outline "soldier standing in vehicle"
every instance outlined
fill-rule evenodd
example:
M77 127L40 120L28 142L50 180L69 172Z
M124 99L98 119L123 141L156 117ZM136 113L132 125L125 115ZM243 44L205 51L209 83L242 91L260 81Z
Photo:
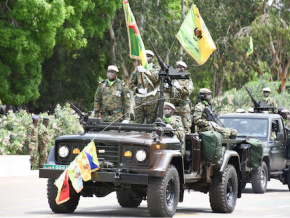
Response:
M263 97L260 101L260 102L262 101L266 103L268 105L273 107L273 109L269 109L268 112L271 113L277 114L278 112L277 104L270 96L269 98L271 90L272 89L265 87L267 88L263 88Z
M185 131L184 130L184 125L183 125L181 117L174 114L175 112L176 107L172 104L168 102L165 102L164 105L164 113L163 122L167 124L170 124L173 129L176 130L175 134L178 138L179 140L184 141L184 139L183 139Z
M209 89L205 88L201 88L200 90L200 94L199 99L200 97L200 102L195 106L194 111L193 120L194 118L194 123L198 128L200 132L210 131L214 131L218 132L222 134L224 138L228 138L235 139L237 135L237 130L229 128L222 127L213 121L210 121L210 119L204 110L208 107L211 111L213 111L211 103L211 93L212 93ZM216 114L213 115L216 116Z
M283 109L281 112L281 115L284 121L285 126L290 129L290 113L287 109Z
M35 170L39 168L39 162L38 143L38 130L39 116L34 116L32 117L33 123L28 126L27 133L27 140L28 146L30 153L30 157L31 169Z
M154 53L150 50L146 50L146 54L147 60L149 67L149 71L145 70L142 66L138 66L136 70L132 74L130 78L130 82L129 86L130 90L135 93L135 112L134 110L135 118L135 122L143 124L146 122L147 124L151 124L156 120L154 120L157 103L158 97L157 91L158 91L159 76L159 72L160 68L153 64Z
M174 104L175 108L176 106L175 115L181 116L184 127L186 133L189 134L190 132L192 123L191 118L191 106L189 97L193 90L193 83L190 77L189 79L185 79L173 80L172 83L173 87L168 87L165 91L169 93L169 102L173 104ZM185 72L187 69L187 65L185 62L181 61L177 61L176 64L176 70L179 72Z
M118 79L117 76L119 71L117 67L113 65L109 65L107 73L107 79L100 82L95 94L94 111L96 117L101 116L102 120L106 122L129 122L130 116L129 111L130 113L130 101L131 97L129 91L125 86L125 83Z
M43 118L43 122L42 124L39 128L38 133L39 151L39 167L42 168L43 168L48 156L48 145L51 140L50 134L48 129L49 123L49 118Z

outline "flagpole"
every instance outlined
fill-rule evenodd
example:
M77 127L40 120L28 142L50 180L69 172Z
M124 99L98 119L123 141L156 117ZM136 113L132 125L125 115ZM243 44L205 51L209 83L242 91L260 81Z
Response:
M141 81L143 89L145 89L145 86L143 77L143 73L141 71L140 73ZM137 60L137 66L141 65L140 64L140 60L138 58Z

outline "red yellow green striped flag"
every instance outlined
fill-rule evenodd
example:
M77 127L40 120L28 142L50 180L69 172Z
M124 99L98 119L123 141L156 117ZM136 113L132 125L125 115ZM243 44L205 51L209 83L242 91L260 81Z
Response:
M130 7L129 2L128 0L123 0L123 5L125 16L127 29L129 42L130 52L130 56L132 59L136 59L141 60L142 64L143 67L147 70L149 69L148 66L145 50L144 44L141 37L140 33L133 14Z
M196 5L193 5L189 11L182 24L176 36L179 41L183 47L197 62L200 65L204 64L210 56L215 49L216 51L216 47L206 26L202 18Z

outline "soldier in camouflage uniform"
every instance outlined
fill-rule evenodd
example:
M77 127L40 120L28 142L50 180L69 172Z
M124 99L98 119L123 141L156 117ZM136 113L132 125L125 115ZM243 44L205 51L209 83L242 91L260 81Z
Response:
M167 124L170 124L173 129L177 131L175 133L179 140L184 141L183 136L184 138L185 133L184 126L182 122L182 120L180 116L174 115L176 107L172 104L168 102L165 102L164 105L164 113L163 122Z
M49 122L49 118L43 118L43 122L41 126L39 128L38 133L39 151L39 167L42 168L43 168L45 163L47 159L48 153L48 144L51 140L51 139L48 128Z
M284 121L285 126L290 129L290 120L289 122L290 115L289 117L290 113L288 110L284 109L281 111L281 115Z
M209 89L203 88L201 89L200 90L200 94L199 99L200 97L200 102L195 106L194 111L193 120L194 118L194 124L198 127L200 132L210 131L214 131L218 132L222 134L224 138L232 138L232 139L236 138L237 134L237 130L229 128L226 128L219 126L214 122L209 120L206 113L204 111L206 107L209 107L212 111L211 98L211 93L212 93Z
M278 112L277 103L270 97L269 97L271 90L272 89L267 88L263 88L263 99L260 100L260 102L262 101L268 105L273 107L275 109L269 109L268 112L269 113L277 114Z
M119 71L117 67L113 65L109 65L107 73L107 79L100 82L95 94L94 112L96 117L99 117L101 114L102 121L109 122L129 122L130 118L130 101L131 97L129 91L125 86L125 83L118 79L117 76Z
M189 78L190 79L185 79L173 80L172 83L173 87L167 87L165 91L165 92L169 94L169 102L173 104L174 104L175 108L176 106L175 115L181 116L184 127L186 133L189 134L191 129L192 122L191 119L191 106L189 97L193 90L193 83L191 79ZM176 64L176 68L178 72L184 72L187 70L187 66L185 62L181 61L177 61Z
M39 162L38 143L38 130L39 116L33 116L32 118L33 122L32 124L28 126L27 133L27 139L28 147L30 151L30 158L31 168L34 169L38 169L39 167Z
M159 72L160 68L152 63L153 58L154 54L151 50L146 50L147 61L149 66L149 71L145 70L142 66L138 66L136 70L132 74L130 78L130 82L129 86L130 90L135 93L135 122L143 124L146 122L147 124L151 124L155 122L154 118L157 104L158 96L157 92L158 90L159 76ZM143 86L144 83L144 88Z

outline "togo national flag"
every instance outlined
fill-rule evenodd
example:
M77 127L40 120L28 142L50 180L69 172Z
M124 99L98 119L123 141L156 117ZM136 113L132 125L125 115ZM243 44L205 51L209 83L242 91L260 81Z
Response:
M83 150L85 153L88 159L90 164L91 172L93 172L99 170L100 166L99 167L99 162L97 156L96 147L94 141L91 141Z
M56 199L55 199L57 204L61 204L69 200L70 199L69 190L68 174L66 170L65 170L55 182L54 184L55 184L58 189L58 191Z
M78 194L83 188L83 180L82 178L80 169L78 164L76 160L75 158L75 160L71 162L68 168L66 169L68 173L69 178L73 187Z
M141 60L142 64L143 67L147 70L149 70L146 56L145 49L136 21L130 7L129 2L128 0L123 0L123 5L125 16L127 29L129 42L130 52L130 56L132 59L136 59Z
M250 37L250 41L248 50L247 51L247 56L251 55L253 52L253 44L252 37Z
M216 47L206 26L202 18L196 5L193 5L186 16L176 36L179 41L183 47L197 62L200 65L204 64L210 56L215 49L216 51Z

